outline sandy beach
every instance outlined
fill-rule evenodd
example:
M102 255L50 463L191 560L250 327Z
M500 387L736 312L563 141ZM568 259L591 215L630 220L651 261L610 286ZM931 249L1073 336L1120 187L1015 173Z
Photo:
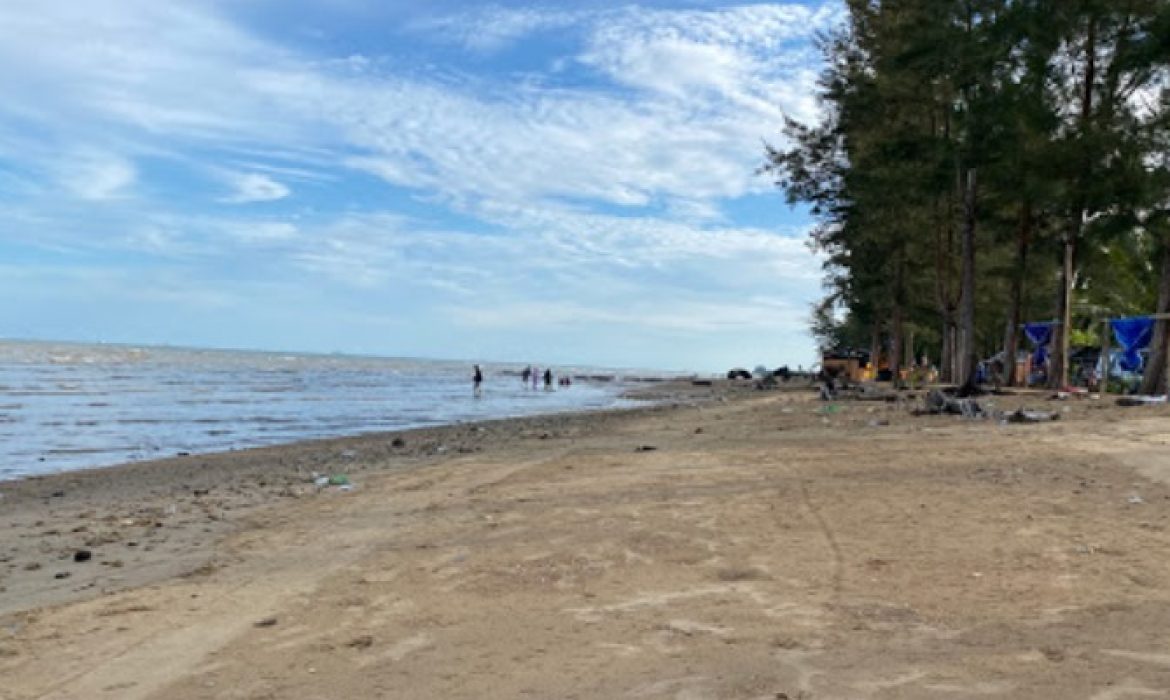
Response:
M628 411L507 420L151 462L0 484L0 698L652 698L1089 698L1170 697L1170 561L1167 557L1170 480L1166 407L1119 408L1109 400L1051 401L1040 395L996 397L998 405L1060 411L1060 421L1026 426L910 414L903 404L843 401L827 411L810 390L758 392L717 382L714 387L654 387L662 406ZM347 475L353 490L314 485L314 476Z

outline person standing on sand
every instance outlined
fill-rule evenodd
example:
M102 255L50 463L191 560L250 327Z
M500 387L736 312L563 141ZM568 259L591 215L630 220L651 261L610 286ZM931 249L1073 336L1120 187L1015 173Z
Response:
M540 373L538 367L533 367L532 374L531 373L532 390L536 390L537 388Z
M533 371L533 369L531 365L529 365L521 372L522 384L526 389Z
M473 393L476 398L482 396L482 389L483 375L480 366L477 364L474 365L473 384Z
M552 391L553 387L552 382L553 378L552 374L551 369L546 369L543 376L544 382L544 387L546 391Z

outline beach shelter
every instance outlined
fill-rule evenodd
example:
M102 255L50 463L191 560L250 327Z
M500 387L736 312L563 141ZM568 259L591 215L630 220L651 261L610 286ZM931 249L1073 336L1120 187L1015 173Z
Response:
M1108 320L1113 334L1122 351L1117 365L1123 370L1129 372L1137 372L1142 369L1144 362L1141 351L1149 346L1152 341L1155 319L1149 316L1141 316Z
M1053 321L1046 322L1036 322L1023 324L1025 334L1034 347L1033 367L1046 366L1048 358L1048 348L1052 340L1053 327L1057 324Z

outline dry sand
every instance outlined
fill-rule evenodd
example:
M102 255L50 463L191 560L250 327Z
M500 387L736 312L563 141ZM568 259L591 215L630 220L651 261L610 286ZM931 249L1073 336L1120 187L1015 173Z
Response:
M810 392L736 392L721 384L674 395L675 406L629 412L505 421L407 433L330 441L165 461L0 485L0 699L192 698L769 698L1170 698L1170 431L1170 407L1116 408L1106 401L1049 402L1037 397L999 399L1000 406L1067 409L1056 423L1017 426L944 417L914 417L895 404L841 403L839 413L825 414ZM318 489L307 481L312 472L349 474L356 490Z

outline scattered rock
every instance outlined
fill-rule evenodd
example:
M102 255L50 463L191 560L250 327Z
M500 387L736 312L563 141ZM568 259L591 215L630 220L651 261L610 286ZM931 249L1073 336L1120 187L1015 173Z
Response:
M361 649L366 649L372 646L374 640L371 635L362 635L348 642L347 646L352 648Z
M66 572L59 572L54 575L54 578L59 580L62 579L66 579L72 576L70 572L64 571Z
M278 619L275 617L268 617L254 622L254 627L261 628L274 626L278 623Z
M754 567L729 567L718 570L715 574L720 581L728 582L756 581L772 579L770 575L761 569Z
M1043 647L1040 651L1050 662L1060 662L1065 660L1066 656L1063 650L1053 647Z
M399 437L395 438L391 441L391 446L396 448L400 448L405 447L405 440Z
M79 563L90 561L92 558L92 551L83 549L75 552L73 556L73 561Z
M658 449L655 445L642 445L637 447L635 451L640 452L645 452L654 451Z

